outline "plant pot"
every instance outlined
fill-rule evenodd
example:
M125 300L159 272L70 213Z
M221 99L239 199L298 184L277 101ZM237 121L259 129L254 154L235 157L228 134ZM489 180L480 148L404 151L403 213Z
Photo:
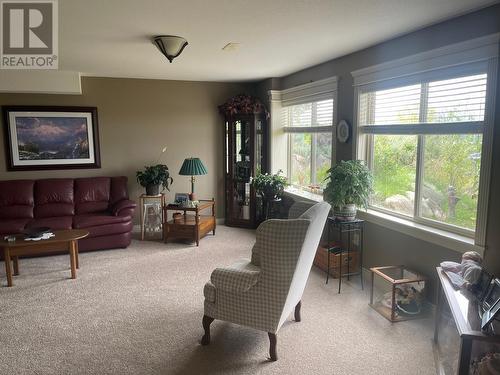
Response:
M146 195L154 196L155 195L159 195L160 191L160 186L161 185L157 184L146 185Z
M351 221L355 219L357 211L356 205L354 204L349 204L339 207L334 207L334 215L337 220L342 221Z
M262 196L265 201L273 201L277 199L278 199L282 192L281 189L277 189L271 186L266 186L262 191Z

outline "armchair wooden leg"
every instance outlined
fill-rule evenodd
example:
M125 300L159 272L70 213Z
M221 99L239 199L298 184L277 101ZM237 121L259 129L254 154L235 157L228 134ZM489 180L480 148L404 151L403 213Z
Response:
M269 352L271 362L272 361L277 361L278 357L277 356L276 345L277 347L277 338L276 334L268 332L269 339L270 343L270 347Z
M301 301L299 301L295 308L295 312L294 314L296 323L301 321Z
M205 332L201 340L201 345L208 345L210 342L210 326L211 324L214 320L214 318L204 315L202 320L202 324Z

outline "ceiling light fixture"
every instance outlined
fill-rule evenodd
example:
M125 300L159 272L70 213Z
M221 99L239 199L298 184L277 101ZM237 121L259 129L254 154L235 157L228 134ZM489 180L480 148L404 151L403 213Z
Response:
M154 43L161 52L169 61L171 64L173 59L180 55L181 53L188 44L187 40L179 36L165 35L154 36L153 41Z

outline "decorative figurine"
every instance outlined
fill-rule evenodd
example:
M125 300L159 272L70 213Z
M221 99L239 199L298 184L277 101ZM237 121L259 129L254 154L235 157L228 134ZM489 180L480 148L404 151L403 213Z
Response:
M483 260L480 254L474 251L470 251L463 254L461 263L446 261L440 264L443 270L448 276L455 287L469 289L479 281L482 269L481 265Z

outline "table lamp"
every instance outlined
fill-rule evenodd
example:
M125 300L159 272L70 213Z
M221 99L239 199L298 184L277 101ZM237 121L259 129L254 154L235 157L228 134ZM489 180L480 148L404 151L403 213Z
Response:
M204 175L208 173L206 168L200 159L191 157L192 158L186 158L183 163L179 172L179 175L184 175L191 176L191 190L190 199L191 201L195 200L194 189L195 175Z

